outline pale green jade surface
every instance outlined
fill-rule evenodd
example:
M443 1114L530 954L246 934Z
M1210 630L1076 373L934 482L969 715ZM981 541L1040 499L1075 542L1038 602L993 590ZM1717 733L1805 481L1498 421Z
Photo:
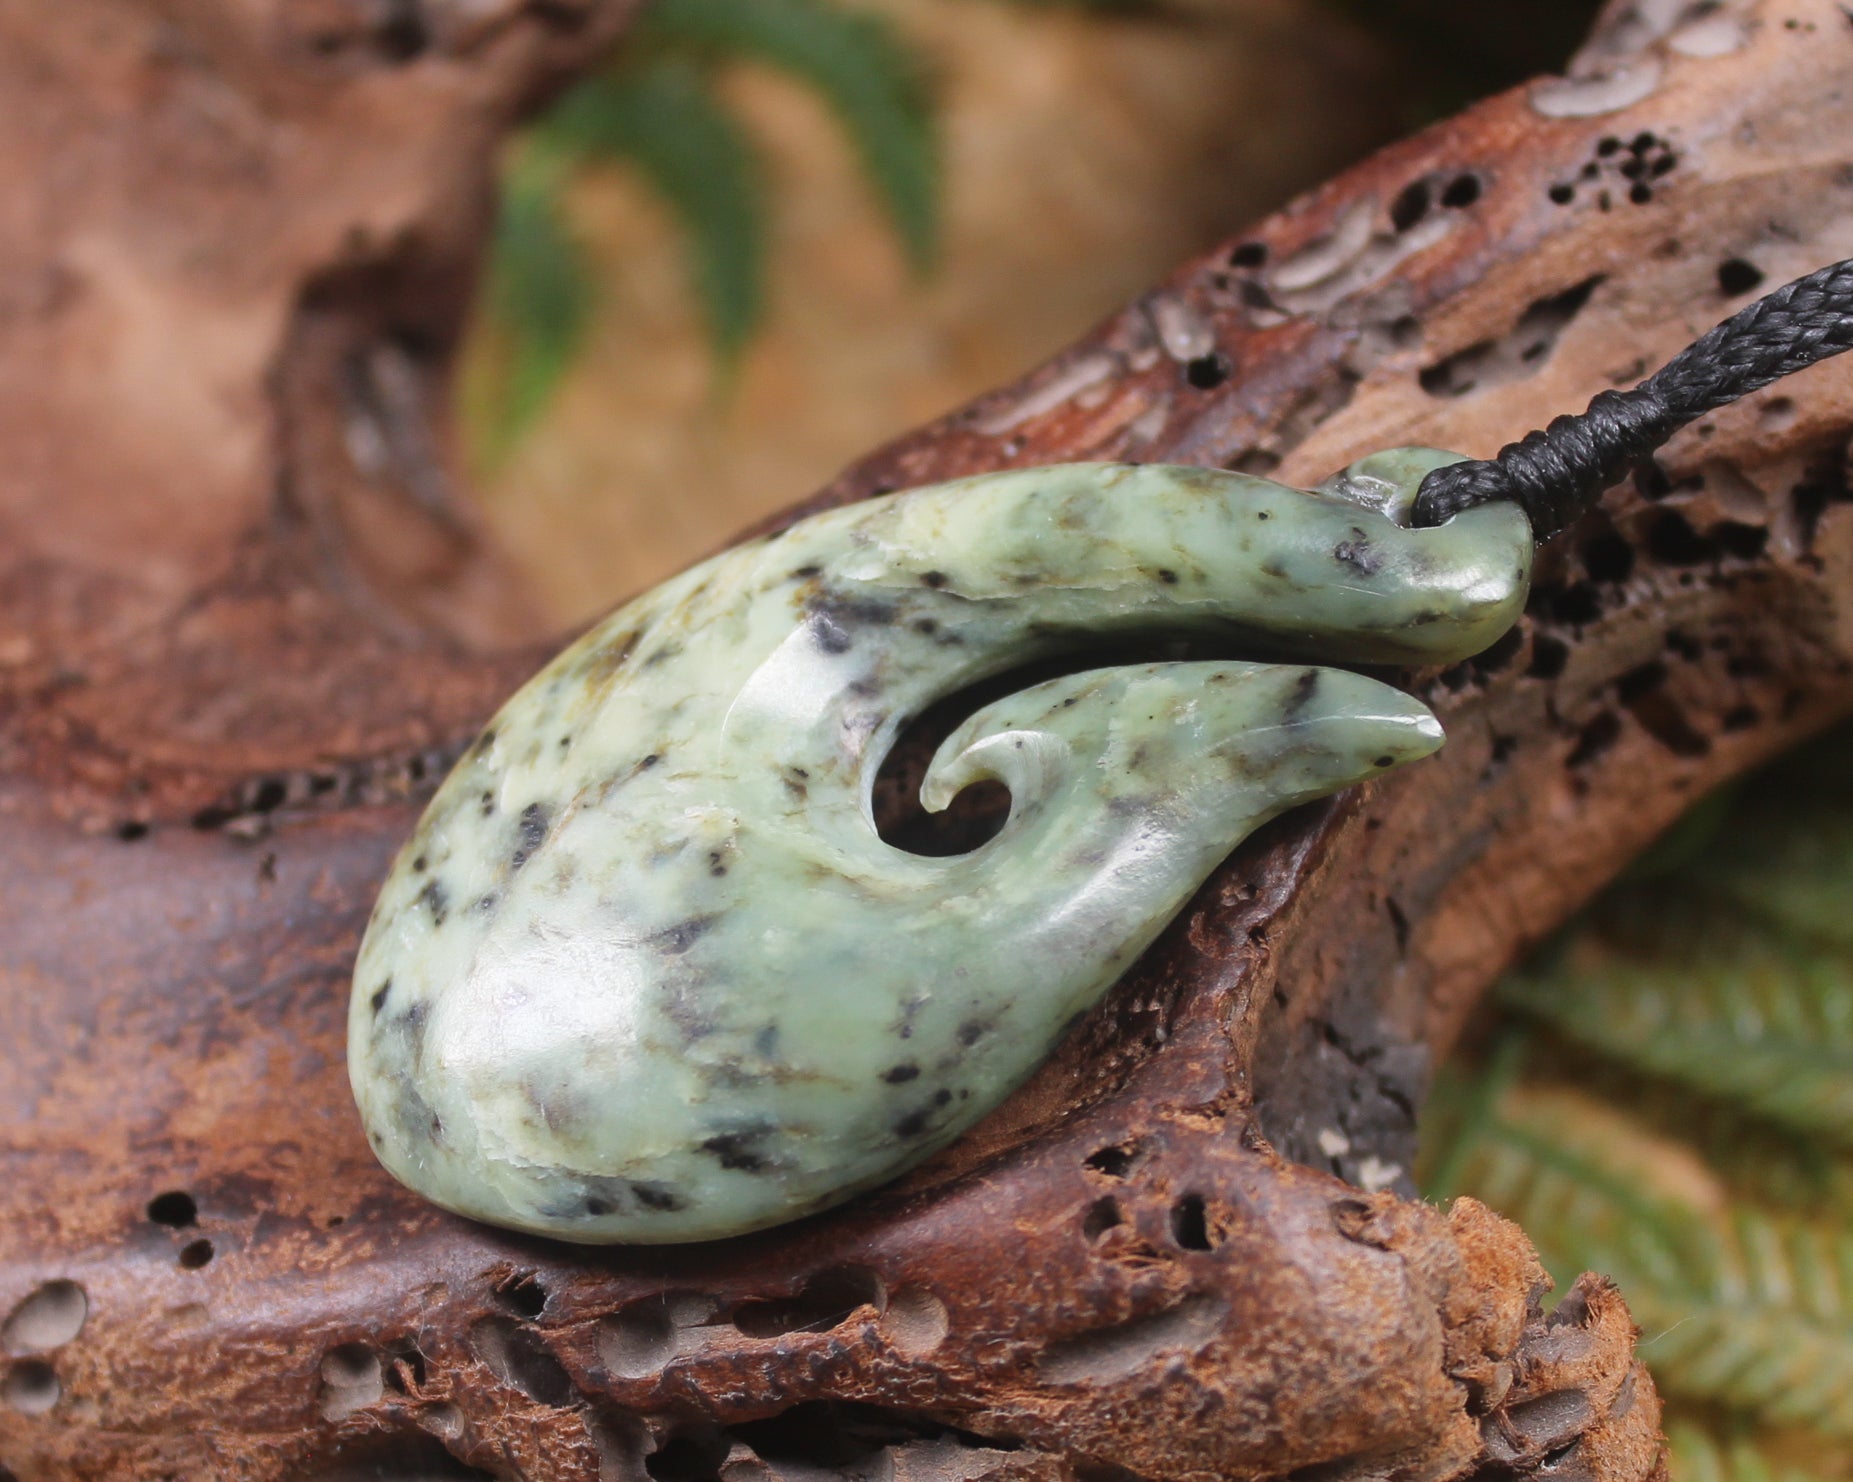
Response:
M1189 467L1078 464L994 474L837 508L713 558L620 608L515 694L439 791L385 883L357 963L348 1037L352 1085L374 1149L391 1173L441 1205L498 1224L584 1242L679 1242L726 1236L794 1219L883 1182L949 1144L1019 1086L1243 836L1280 811L1433 751L1442 731L1424 705L1378 681L1282 658L1385 665L1453 662L1485 648L1517 619L1526 593L1532 538L1515 506L1480 506L1433 530L1398 525L1423 474L1454 455L1404 448L1366 460L1312 495L1246 476ZM921 858L882 842L872 823L872 782L900 727L938 699L1030 659L1137 631L1205 635L1272 662L1156 662L1077 673L1016 692L972 716L936 754L922 792L932 810L979 778L1005 782L1013 804L1001 833L963 857Z

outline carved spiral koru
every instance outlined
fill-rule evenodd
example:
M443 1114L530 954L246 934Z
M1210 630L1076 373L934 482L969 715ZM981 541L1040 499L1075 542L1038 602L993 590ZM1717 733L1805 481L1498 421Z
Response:
M587 1242L677 1242L725 1236L804 1216L882 1182L944 1147L1000 1102L1144 949L1236 842L1280 811L1432 752L1443 738L1425 706L1378 680L1292 660L1391 665L1455 662L1495 641L1521 611L1530 567L1531 531L1512 505L1477 507L1432 530L1403 526L1420 477L1453 455L1407 448L1365 460L1314 493L1206 468L1083 464L993 474L828 511L711 559L620 608L515 694L442 787L386 881L357 963L348 1045L353 1086L376 1153L396 1176L443 1206L502 1225ZM937 701L1030 660L1127 633L1196 634L1269 662L1159 662L1091 670L1033 685L976 711L934 755L920 795L931 811L983 778L1010 789L1010 816L993 839L957 858L913 856L877 835L871 799L876 772L903 725Z

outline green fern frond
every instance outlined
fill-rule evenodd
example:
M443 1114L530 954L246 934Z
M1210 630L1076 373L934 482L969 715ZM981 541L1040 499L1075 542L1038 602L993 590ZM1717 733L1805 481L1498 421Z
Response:
M1853 960L1804 942L1780 939L1762 922L1692 903L1662 890L1624 895L1610 904L1570 950L1539 972L1510 978L1497 992L1501 1004L1545 1021L1563 1034L1637 1068L1736 1104L1790 1128L1853 1147Z
M1662 1329L1642 1341L1641 1352L1669 1392L1724 1404L1775 1425L1804 1425L1830 1435L1853 1436L1853 1285L1853 1239L1843 1230L1829 1230L1804 1222L1776 1220L1740 1205L1732 1210L1706 1288L1689 1299L1680 1293L1660 1294L1644 1283L1640 1319Z
M1853 768L1848 765L1848 734L1843 731L1828 735L1789 754L1740 789L1740 802L1728 819L1719 848L1696 855L1681 874L1687 888L1763 919L1781 933L1844 947L1853 944Z
M664 49L684 53L699 47L715 56L753 59L789 73L819 93L838 116L916 269L924 272L935 256L939 229L938 142L931 97L918 61L884 18L817 0L655 0L640 28L640 35Z
M538 126L537 135L548 149L565 158L623 161L637 167L671 206L688 236L694 261L695 283L717 352L724 361L732 361L754 329L762 312L766 236L763 169L740 126L715 98L704 71L686 59L664 56L607 72L575 87Z
M1560 1287L1582 1269L1600 1270L1618 1280L1645 1335L1640 1350L1666 1393L1729 1407L1771 1424L1802 1425L1830 1436L1853 1437L1853 1233L1842 1225L1777 1216L1738 1202L1722 1209L1694 1201L1672 1174L1655 1175L1646 1156L1653 1137L1615 1112L1520 1087L1460 1129L1467 1146L1455 1156L1462 1186L1523 1225ZM1631 1139L1642 1144L1633 1167L1617 1145Z
M1557 1064L1576 1066L1576 1085L1596 1097L1624 1107L1656 1136L1688 1147L1736 1196L1773 1211L1853 1222L1853 1159L1826 1139L1798 1133L1765 1119L1746 1108L1642 1072L1641 1068L1605 1056L1593 1058L1570 1040L1552 1036L1539 1045L1539 1059L1555 1056Z
M485 381L466 390L470 424L478 430L483 452L491 463L498 461L539 414L581 344L589 321L594 291L590 272L560 213L560 162L543 150L531 146L522 150L507 170L485 286L486 307L495 344Z
M1823 806L1818 793L1766 805L1738 821L1728 850L1695 862L1689 873L1698 888L1719 893L1750 910L1780 930L1804 934L1844 948L1853 944L1853 810Z

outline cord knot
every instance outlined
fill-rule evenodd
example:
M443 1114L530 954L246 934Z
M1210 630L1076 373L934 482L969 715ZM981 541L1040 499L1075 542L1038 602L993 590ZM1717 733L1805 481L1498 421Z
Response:
M1463 461L1430 472L1420 487L1412 514L1416 526L1434 526L1473 506L1499 499L1520 504L1540 541L1569 526L1595 503L1601 492L1693 420L1800 369L1853 347L1853 259L1831 265L1778 289L1718 325L1633 390L1600 392L1582 414L1558 416L1545 428L1503 448L1493 459Z

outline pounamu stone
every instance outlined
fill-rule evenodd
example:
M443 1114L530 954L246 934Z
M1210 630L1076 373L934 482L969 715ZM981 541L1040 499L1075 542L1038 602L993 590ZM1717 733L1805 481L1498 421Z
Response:
M953 1141L1018 1087L1244 836L1279 812L1434 751L1442 731L1427 707L1376 679L1304 663L1426 664L1464 659L1500 637L1521 612L1530 568L1531 531L1513 506L1483 507L1429 531L1400 524L1421 475L1453 455L1408 448L1367 459L1312 494L1244 475L1194 467L1079 464L992 474L831 510L717 556L627 604L555 660L510 700L440 790L386 882L358 960L349 1027L350 1078L375 1151L394 1175L443 1206L501 1225L586 1242L679 1242L733 1235L810 1214L893 1177ZM1025 663L1114 633L1195 634L1269 662L1158 662L1091 670L1035 684L977 711L943 744L927 771L921 801L938 811L971 782L1002 781L1012 798L996 837L957 858L914 856L878 837L870 801L877 771L903 725L938 700Z

